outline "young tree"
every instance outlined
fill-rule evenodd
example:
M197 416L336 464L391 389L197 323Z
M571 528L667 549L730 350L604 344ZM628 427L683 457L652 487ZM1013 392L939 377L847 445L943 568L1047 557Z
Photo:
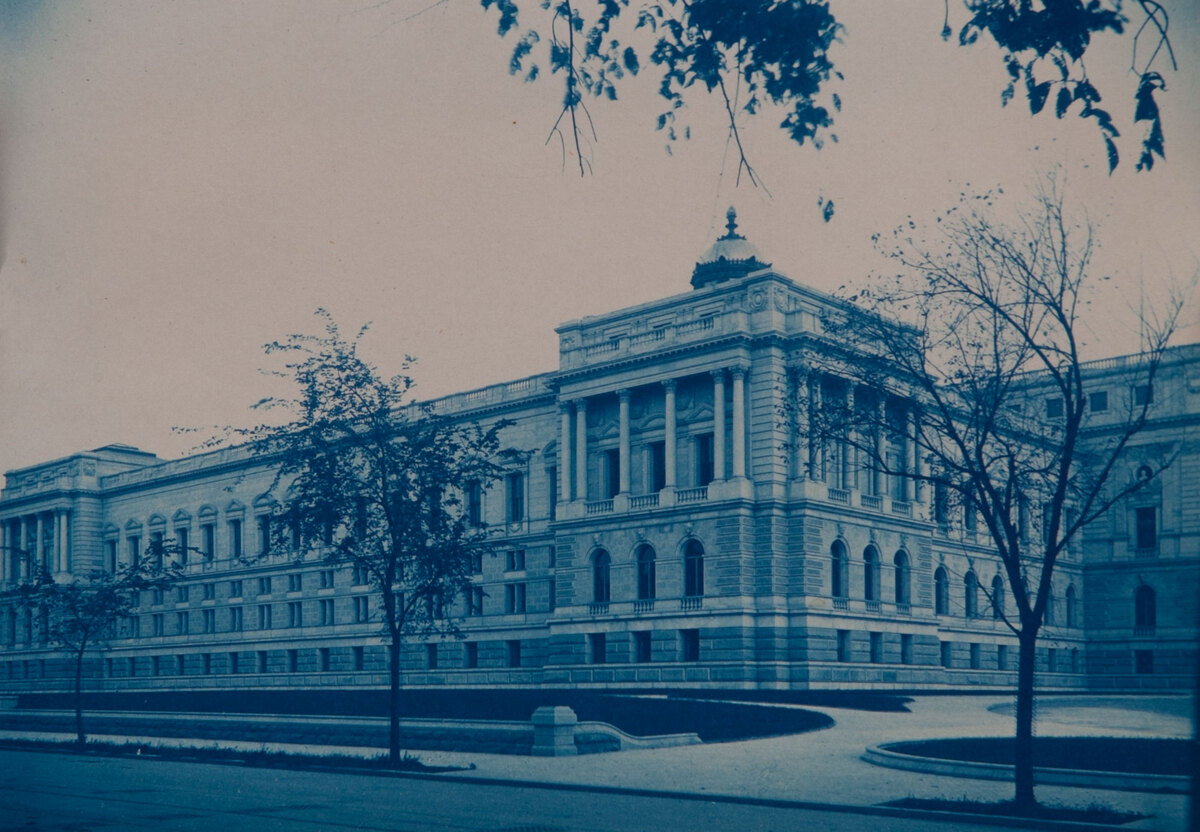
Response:
M488 547L485 527L473 527L463 509L461 491L470 483L485 489L503 474L499 434L508 423L500 420L487 428L448 420L429 405L407 402L413 380L406 374L412 359L406 359L403 373L388 379L358 354L358 343L367 330L364 326L353 340L344 339L328 312L317 310L324 323L324 335L295 334L266 346L267 353L286 355L285 369L278 374L295 382L294 397L264 399L256 407L286 413L284 423L235 432L250 443L250 450L277 471L272 486L279 504L271 548L324 547L329 562L352 565L379 593L382 631L387 642L390 685L389 757L393 765L400 760L399 733L401 655L406 639L458 633L451 607L471 588L472 560Z
M596 137L586 103L588 97L615 98L625 75L636 75L647 64L656 65L667 109L657 116L657 127L673 141L689 132L676 122L688 91L698 86L719 96L739 158L738 172L757 182L739 135L738 118L743 114L753 116L769 104L786 111L780 126L799 145L838 139L830 130L842 100L826 87L831 78L840 79L828 51L845 33L825 0L661 0L638 5L635 15L627 0L543 0L537 4L515 0L482 0L482 6L499 11L498 34L518 33L509 71L534 82L544 66L563 80L562 111L550 134L561 139L565 158L567 142L572 142L581 175L585 173L587 134ZM1094 37L1107 33L1123 34L1130 23L1119 0L961 0L968 17L959 30L958 43L967 47L986 34L999 48L1010 80L999 98L1005 106L1020 85L1035 116L1052 100L1058 119L1071 112L1095 122L1105 142L1111 171L1118 164L1117 131L1085 69L1084 57ZM1146 123L1137 170L1149 169L1165 150L1156 94L1167 88L1159 68L1175 68L1167 10L1156 0L1136 0L1130 47L1135 122ZM950 2L946 0L942 38L951 39Z
M997 602L996 609L1019 643L1014 794L1018 804L1033 805L1033 719L1035 647L1046 617L1056 565L1069 545L1078 544L1082 530L1160 474L1178 452L1157 447L1137 450L1137 476L1131 473L1132 442L1147 424L1157 375L1180 305L1174 301L1163 320L1143 320L1144 347L1115 386L1125 391L1103 411L1090 407L1081 350L1089 329L1082 317L1100 279L1091 276L1092 228L1071 223L1054 177L1049 177L1033 206L1012 223L997 222L990 196L969 197L937 220L935 239L916 239L913 222L897 233L891 256L901 269L893 279L880 279L852 299L858 303L825 320L825 347L810 358L831 379L812 412L800 414L816 439L815 465L834 455L873 485L889 480L906 483L930 504L930 520L944 529L959 515L972 524L977 516L994 544L1015 608L1010 614Z
M179 577L178 566L163 564L162 551L138 564L122 565L114 572L97 570L58 582L46 568L38 570L33 579L18 588L21 604L37 612L49 644L70 652L74 663L74 695L77 743L86 743L82 704L83 671L86 655L93 650L103 650L117 634L118 627L136 610L143 592L163 590Z

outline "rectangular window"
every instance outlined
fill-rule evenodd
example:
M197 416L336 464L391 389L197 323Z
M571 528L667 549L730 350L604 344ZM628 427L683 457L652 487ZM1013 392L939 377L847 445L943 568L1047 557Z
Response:
M202 614L203 632L207 634L213 633L216 631L215 622L215 609L203 609Z
M588 635L589 657L590 664L602 664L606 663L606 633L593 633Z
M152 635L159 637L164 635L164 615L160 613L152 615Z
M438 644L426 644L426 668L432 670L438 669L439 663L438 648Z
M355 596L353 600L354 608L354 621L357 623L366 623L369 619L369 596Z
M189 546L189 530L186 526L175 529L175 538L177 559L179 564L185 567L188 562Z
M708 433L695 436L695 448L696 468L695 481L697 487L705 486L711 482L714 478L713 434Z
M851 640L850 631L846 630L837 630L836 637L837 661L842 662L847 662L851 661Z
M506 613L524 613L526 610L526 584L522 583L510 583L505 585Z
M239 519L233 519L228 522L230 546L230 555L234 558L239 558L243 556L242 537L242 521Z
M979 669L981 665L981 645L978 643L971 643L969 646L969 660L971 669Z
M239 655L236 651L229 653L229 673L233 674L237 674L240 672L239 659Z
M210 653L205 653L200 655L202 660L201 665L202 675L210 675L212 670L212 657Z
M156 568L161 568L163 563L164 555L164 533L160 531L153 531L150 536L150 545L149 550Z
M1060 397L1046 398L1046 412L1047 418L1054 419L1062 418L1064 414L1064 400Z
M330 648L319 648L319 656L320 670L323 672L329 672L331 668L331 655Z
M370 577L368 569L362 564L355 563L353 567L353 574L352 579L355 586L369 585Z
M243 582L240 580L232 580L230 583L230 598L241 598L243 594Z
M651 661L652 651L652 632L648 630L636 631L633 633L635 661L639 663L647 663Z
M524 571L526 567L525 564L525 550L509 550L506 554L506 571Z
M1046 652L1047 660L1047 671L1052 673L1058 671L1057 662L1057 653L1055 648L1048 648Z
M466 516L467 525L477 528L482 524L482 489L480 481L470 481L465 488Z
M272 628L272 607L268 604L263 604L257 606L258 614L258 630L268 630Z
M548 567L552 569L556 567L557 555L556 550L556 546L552 545L548 547Z
M471 567L471 573L474 575L482 575L483 569L483 559L482 552L478 550L473 550L470 555Z
M215 524L205 524L201 526L203 551L202 552L203 558L205 562L212 562L215 558L216 553L215 544Z
M289 649L287 652L288 670L290 673L294 673L298 672L298 649Z
M288 627L295 628L303 626L302 606L300 602L289 602L287 606L288 612Z
M324 599L319 602L319 624L323 626L329 626L335 624L334 615L334 603L332 599Z
M666 465L665 460L665 442L657 441L649 444L650 480L648 484L650 492L660 492L665 486Z
M235 632L241 632L243 629L243 608L239 606L230 607L230 631Z
M700 641L698 629L684 629L679 631L680 635L680 640L681 660L685 662L696 662L700 660Z
M1000 670L1008 670L1008 649L1006 645L997 645L997 668Z
M184 611L182 612L178 612L176 617L177 621L177 632L181 635L189 635L189 624L190 618L188 612Z
M910 634L901 634L901 664L909 665L913 663L913 636Z
M152 591L152 604L156 606L161 606L164 602L164 590L161 588L154 588Z
M215 600L215 583L209 583L202 584L202 590L203 600L208 601Z
M1154 391L1152 385L1139 385L1134 387L1134 404L1137 406L1145 406L1154 403Z
M883 663L883 634L879 632L871 632L869 635L869 654L871 663Z
M620 455L618 449L607 449L602 452L603 470L602 474L603 480L603 495L605 499L610 499L620 492Z
M547 605L548 611L553 612L557 606L557 587L555 578L548 581L548 600Z
M288 575L288 592L298 592L302 591L302 573L294 573Z
M507 666L511 668L520 668L522 659L521 640L508 640L506 643L506 652Z
M151 675L155 676L159 676L161 671L161 666L160 657L156 655L152 657L151 663L152 669Z
M481 586L468 587L465 592L466 606L466 616L473 617L481 616L483 611L483 600L484 592Z
M326 570L321 570L319 573L319 587L323 589L330 589L335 587L335 571L331 569Z
M1155 549L1157 544L1157 512L1156 507L1141 507L1136 509L1135 515L1136 521L1136 545L1138 550L1147 551Z
M141 538L138 536L129 536L128 541L129 563L131 567L136 567L140 564L141 552Z
M363 646L355 646L353 649L353 653L354 671L363 671L365 668L365 651Z
M512 473L506 478L507 498L507 520L510 524L525 521L525 476L520 473Z
M1089 409L1093 412L1105 412L1108 408L1108 396L1107 391L1095 391L1090 393L1088 399Z
M260 673L260 674L268 672L268 655L267 651L261 650L256 652L256 672Z
M186 603L189 601L190 589L188 585L182 585L177 588L177 603Z
M257 520L259 544L259 552L260 556L267 556L271 550L271 519L270 515L261 515L256 518Z
M471 669L478 667L478 642L464 642L464 664L466 668Z
M258 595L270 595L272 592L272 581L270 577L260 577L258 580Z
M940 647L940 661L943 668L952 668L952 647L951 642L943 641L939 643Z

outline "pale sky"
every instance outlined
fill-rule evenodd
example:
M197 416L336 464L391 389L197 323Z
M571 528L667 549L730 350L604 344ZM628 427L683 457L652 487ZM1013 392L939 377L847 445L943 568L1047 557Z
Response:
M1122 131L1122 165L1109 177L1099 131L1076 117L1030 116L1023 97L999 107L1005 74L995 47L941 41L942 2L832 2L847 31L833 54L844 108L834 128L841 141L818 150L789 143L770 114L744 121L749 153L771 193L735 182L719 103L696 90L686 114L693 136L667 153L653 120L663 106L648 75L621 90L620 102L591 104L599 139L592 148L593 175L583 178L548 135L562 94L555 77L527 84L506 74L512 42L495 36L496 17L473 0L424 0L117 2L11 0L0 24L0 471L119 441L175 458L199 441L171 428L253 423L249 405L269 391L262 345L289 332L315 330L314 308L329 307L346 331L372 320L366 353L386 372L398 371L404 353L417 356L417 392L430 397L556 369L558 323L689 290L691 265L722 228L727 206L737 206L743 231L778 270L826 292L890 268L872 249L870 235L948 208L966 184L1022 195L1052 165L1064 166L1071 191L1100 225L1097 269L1114 277L1111 293L1089 317L1094 356L1136 350L1139 298L1160 299L1170 281L1187 282L1200 262L1200 23L1193 0L1168 0L1178 65L1162 98L1168 160L1138 175L1128 38L1107 37L1089 53L1088 68ZM1200 314L1193 300L1185 340L1200 340ZM821 196L836 201L833 222L822 223L817 203Z

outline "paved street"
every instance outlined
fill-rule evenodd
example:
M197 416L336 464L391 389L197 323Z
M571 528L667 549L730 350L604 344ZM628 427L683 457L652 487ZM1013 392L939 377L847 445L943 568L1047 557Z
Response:
M849 830L880 829L907 831L993 829L997 828L835 812L772 808L690 800L639 797L548 789L480 785L449 781L320 774L150 760L108 759L0 750L0 829L53 830L131 829L296 831L326 829L409 830L493 830L497 832L601 832L639 830L695 832L699 830Z

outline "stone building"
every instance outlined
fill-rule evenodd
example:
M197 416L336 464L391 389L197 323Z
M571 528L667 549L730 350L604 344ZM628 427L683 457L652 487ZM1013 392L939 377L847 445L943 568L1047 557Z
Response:
M938 689L1015 684L1017 644L988 601L1006 580L984 530L971 521L935 523L929 490L866 470L844 449L819 447L797 431L788 403L814 398L842 382L811 372L803 357L821 346L820 315L835 300L773 271L730 221L730 226L695 267L690 292L560 325L558 370L439 399L439 411L482 423L508 418L504 444L534 450L496 489L468 496L468 511L500 533L496 553L479 562L476 589L462 605L464 638L411 643L406 647L404 685ZM11 591L30 569L25 552L60 576L116 566L166 538L193 548L183 581L165 592L145 593L137 616L90 665L90 689L355 686L386 684L385 655L371 587L352 567L331 566L320 550L246 558L267 545L270 474L236 447L166 462L129 446L114 445L9 472L0 501L3 588ZM1200 344L1172 349L1151 391L1123 390L1121 357L1087 365L1093 412L1125 395L1152 396L1151 422L1128 453L1128 476L1138 476L1141 453L1179 454L1164 476L1095 525L1058 565L1053 608L1040 642L1039 686L1053 688L1159 688L1188 686L1194 673L1200 581ZM0 595L0 692L65 688L70 664L45 643L43 622L15 601ZM891 449L909 470L920 463L909 446Z

